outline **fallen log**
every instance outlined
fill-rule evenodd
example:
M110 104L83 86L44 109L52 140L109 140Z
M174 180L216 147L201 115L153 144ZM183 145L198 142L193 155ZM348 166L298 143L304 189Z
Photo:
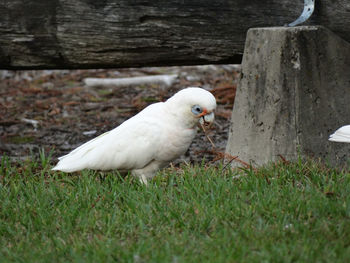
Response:
M200 64L225 63L241 63L246 32L251 27L283 26L295 20L303 9L303 1L277 0L262 1L258 0L247 1L229 0L210 1L206 0L183 1L175 0L164 1L138 0L133 1L125 0L80 0L76 1L60 0L49 1L43 0L0 0L0 69L83 68L100 68ZM316 2L315 12L307 24L319 24L325 26L350 42L350 0L325 0Z

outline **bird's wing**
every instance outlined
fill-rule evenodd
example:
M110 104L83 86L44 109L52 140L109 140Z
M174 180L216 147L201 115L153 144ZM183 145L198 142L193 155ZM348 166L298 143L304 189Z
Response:
M71 172L81 170L86 168L91 169L104 170L117 169L122 170L139 169L151 162L158 151L159 139L162 133L162 123L157 119L153 117L135 118L135 116L114 129L95 138L82 145L68 154L60 158L59 162L52 170L60 170L66 172Z
M346 125L348 126L344 126L335 131L336 132L332 134L329 139L330 141L343 142L350 143L350 125Z

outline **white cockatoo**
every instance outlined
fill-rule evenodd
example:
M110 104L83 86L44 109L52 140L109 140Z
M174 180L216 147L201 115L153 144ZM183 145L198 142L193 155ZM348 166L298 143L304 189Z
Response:
M345 125L347 126L344 126L335 131L331 136L330 134L329 141L341 142L350 143L350 125Z
M175 159L186 152L195 136L197 131L197 124L211 124L214 120L214 111L216 107L216 101L214 96L209 92L201 88L193 87L189 87L178 92L166 101L157 103L150 105L137 114L114 129L99 136L87 142L69 153L59 158L59 163L51 170L59 170L65 172L72 172L84 169L107 170L117 169L119 172L124 173L130 170L132 175L138 177L143 183L147 184L147 180L153 177L159 169L162 169Z

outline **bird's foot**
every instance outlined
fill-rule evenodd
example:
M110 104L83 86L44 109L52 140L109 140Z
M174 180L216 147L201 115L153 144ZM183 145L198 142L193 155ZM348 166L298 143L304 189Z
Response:
M145 175L141 175L140 174L139 179L142 185L143 184L147 186L148 185L148 181L146 176Z

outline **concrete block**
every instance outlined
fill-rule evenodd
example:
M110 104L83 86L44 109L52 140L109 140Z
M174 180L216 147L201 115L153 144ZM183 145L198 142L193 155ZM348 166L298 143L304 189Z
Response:
M321 157L333 164L343 164L350 159L350 145L331 142L328 141L328 136L339 127L350 123L350 44L322 26L304 26L300 27L255 28L248 30L242 64L242 72L234 106L226 151L233 155L238 155L240 159L258 165L262 165L275 160L281 155L290 160L296 159L299 153L303 156Z

